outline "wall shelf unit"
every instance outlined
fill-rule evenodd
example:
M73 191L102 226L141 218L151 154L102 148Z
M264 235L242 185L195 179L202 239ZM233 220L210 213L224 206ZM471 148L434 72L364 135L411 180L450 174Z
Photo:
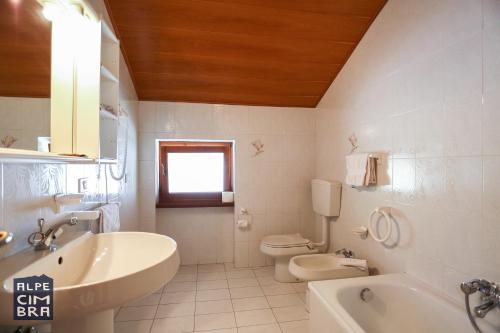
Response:
M100 137L100 157L104 158L117 159L117 154L118 117L119 111L119 70L120 48L119 41L110 28L104 21L101 21L101 52L100 57L101 61L100 72L100 110L99 115Z

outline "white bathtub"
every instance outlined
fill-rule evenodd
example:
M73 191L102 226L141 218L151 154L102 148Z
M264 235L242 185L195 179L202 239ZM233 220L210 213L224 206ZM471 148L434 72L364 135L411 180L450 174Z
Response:
M310 317L311 333L403 333L473 333L474 331L467 317L462 305L455 303L431 290L428 286L405 274L391 274L385 275L338 280L318 281L309 283L310 295ZM360 294L364 288L370 288L372 297L367 303L361 299ZM478 319L482 322L483 333L500 332L500 327L495 328L484 324L484 320ZM492 311L488 316L496 316L499 312Z

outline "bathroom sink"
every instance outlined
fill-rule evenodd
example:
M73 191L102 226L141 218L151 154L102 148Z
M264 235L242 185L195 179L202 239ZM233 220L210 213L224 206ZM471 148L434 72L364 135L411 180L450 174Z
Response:
M325 254L318 254L295 256L290 260L289 269L290 273L301 280L310 281L324 280L348 278L364 276L368 276L368 270L355 267L350 267L341 265L341 258L338 257L332 254L327 253Z
M112 332L113 318L113 308L156 291L177 273L180 262L176 241L166 236L151 233L133 232L117 232L100 234L87 233L51 253L46 252L43 256L18 270L14 269L6 275L2 274L2 288L0 288L0 324L17 324L22 323L13 321L13 279L45 274L54 280L54 297L53 332L77 332L76 327L82 327L81 332L91 331ZM24 259L15 260L14 256L3 262L2 272ZM34 255L29 250L24 255ZM86 321L80 325L77 324L79 320Z

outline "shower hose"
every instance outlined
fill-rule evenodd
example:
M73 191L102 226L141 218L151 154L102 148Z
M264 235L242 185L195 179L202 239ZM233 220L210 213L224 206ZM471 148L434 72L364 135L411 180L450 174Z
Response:
M482 333L482 332L478 326L473 315L472 314L470 306L469 293L465 293L465 301L466 311L469 319L476 333Z

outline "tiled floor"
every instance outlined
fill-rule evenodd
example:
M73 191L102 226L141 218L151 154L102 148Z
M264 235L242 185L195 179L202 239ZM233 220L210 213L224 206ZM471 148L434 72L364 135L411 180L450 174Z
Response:
M307 333L309 316L305 309L305 283L291 284L278 283L273 279L274 267L250 269L235 269L229 264L212 264L206 265L181 266L178 273L167 285L151 295L121 307L115 316L115 333L170 333L193 332L231 333Z

